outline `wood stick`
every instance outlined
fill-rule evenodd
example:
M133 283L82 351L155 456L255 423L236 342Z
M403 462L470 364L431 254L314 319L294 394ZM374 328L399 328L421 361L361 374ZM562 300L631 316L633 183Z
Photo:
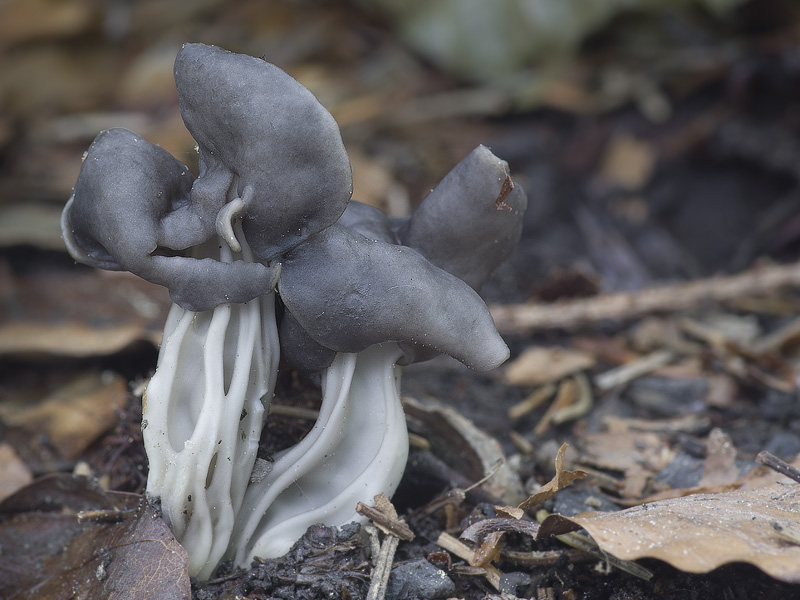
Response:
M764 465L785 476L792 479L796 482L800 483L800 470L792 465L786 462L767 451L762 451L757 456L755 460L759 463Z
M734 276L719 276L682 283L650 288L636 292L614 293L590 298L546 304L540 303L528 303L513 305L492 305L491 311L499 331L503 333L528 333L538 330L569 329L605 320L631 319L658 312L675 312L694 308L704 302L724 302L738 299L744 296L763 295L785 287L800 287L800 262L788 265L761 265Z
M460 558L470 563L474 558L474 551L458 539L445 532L442 532L436 542L436 544ZM487 565L482 568L484 576L491 585L499 591L500 587L500 579L502 574L497 568L492 565Z
M375 559L374 567L371 576L370 585L367 596L367 600L384 600L387 589L396 550L400 540L394 536L388 535L381 544L379 554Z

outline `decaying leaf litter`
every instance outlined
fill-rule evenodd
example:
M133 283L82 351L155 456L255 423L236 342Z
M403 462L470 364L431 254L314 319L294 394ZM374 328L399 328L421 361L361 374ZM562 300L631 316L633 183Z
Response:
M102 127L129 126L189 162L192 155L172 98L171 59L181 42L195 38L270 57L316 92L341 124L354 164L356 196L400 214L476 143L486 143L522 174L532 203L522 247L490 285L495 319L513 349L513 359L499 374L473 374L441 359L409 368L404 380L412 451L404 482L392 501L398 516L378 503L377 528L366 536L317 528L288 556L193 587L194 597L374 597L665 598L693 592L711 597L789 597L797 591L797 482L755 461L763 450L795 465L800 448L800 410L796 392L798 187L796 9L785 2L744 3L715 18L699 9L685 14L622 16L594 33L579 51L505 85L449 73L422 60L391 33L391 20L343 3L278 4L266 12L258 2L206 3L187 15L148 1L130 9L97 3L6 3L0 118L0 246L2 386L2 534L7 541L21 525L38 532L57 515L61 538L42 544L49 551L74 548L46 568L52 576L91 582L82 593L110 589L136 574L119 553L130 547L152 563L158 557L140 543L143 504L115 499L115 492L142 492L146 471L137 420L141 387L154 366L155 346L168 303L164 293L131 277L76 268L60 249L56 222L88 142ZM314 386L291 374L282 375L268 442L273 448L303 435L313 422L317 399ZM41 578L43 555L2 555L2 572ZM33 478L71 471L93 479L45 479L25 488ZM173 597L187 597L188 579L178 573ZM71 490L70 500L57 500L49 486ZM397 536L401 519L415 538ZM37 580L40 592L57 580ZM649 46L634 43L649 31ZM175 577L175 562L160 562Z

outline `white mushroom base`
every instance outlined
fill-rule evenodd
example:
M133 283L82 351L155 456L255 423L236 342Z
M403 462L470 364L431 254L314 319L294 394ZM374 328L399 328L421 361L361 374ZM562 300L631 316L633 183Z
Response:
M223 304L210 311L192 312L173 304L167 320L156 372L148 384L143 409L143 439L149 462L147 494L160 498L163 515L178 540L188 550L190 574L203 579L210 577L228 547L230 534L253 470L266 410L272 397L280 352L275 321L274 294L267 294L243 304ZM223 247L223 260L232 260L232 255ZM244 248L245 259L250 249Z
M322 382L323 398L320 414L314 427L302 441L276 456L272 470L261 482L249 485L231 540L229 556L238 566L248 567L254 557L270 558L284 555L310 526L319 523L338 526L363 519L355 510L358 502L371 503L374 496L382 492L390 496L399 484L408 457L408 433L399 394L400 369L395 364L402 353L396 344L390 342L373 346L359 353L340 353L324 373Z

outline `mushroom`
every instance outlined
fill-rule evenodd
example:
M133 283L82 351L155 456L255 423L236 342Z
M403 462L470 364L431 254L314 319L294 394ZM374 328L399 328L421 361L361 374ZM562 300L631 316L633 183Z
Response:
M230 200L217 213L216 227L223 264L239 257L246 261L266 262L279 273L282 254L337 220L348 203L352 187L350 164L335 121L308 90L278 68L262 60L200 44L186 44L175 60L175 79L183 121L198 144L201 171L191 187L190 204L201 208L219 206L220 197ZM266 408L273 391L279 356L273 292L269 290L250 303L221 305L209 313L196 314L174 307L168 321L158 367L147 391L145 443L150 463L147 492L162 499L162 509L179 540L189 549L191 573L208 578L225 552L255 461Z
M451 171L408 220L392 223L378 210L352 201L339 223L316 234L284 256L278 290L287 312L280 328L282 349L306 371L322 369L323 406L313 430L298 444L275 457L270 475L247 490L227 556L243 567L256 556L269 558L285 554L309 526L319 522L335 526L362 519L355 511L356 504L381 492L391 495L400 481L408 452L406 424L399 396L400 364L428 358L443 351L476 370L492 370L506 359L509 353L477 291L517 244L527 203L524 191L509 178L507 165L482 145ZM413 243L415 247L401 246L398 238ZM471 285L447 270L461 274ZM465 235L471 242L468 247L462 240Z
M457 166L409 219L392 220L373 208L349 201L352 185L349 161L334 119L302 85L266 61L199 44L186 44L175 59L175 76L182 118L198 144L201 171L194 180L185 165L130 131L115 129L100 133L86 155L74 192L63 212L62 228L67 248L76 260L101 268L127 270L169 288L174 303L168 316L156 371L146 389L142 428L149 461L148 494L160 498L164 516L189 554L191 575L209 578L222 558L231 558L244 567L253 556L274 556L285 552L312 523L340 525L357 518L355 504L380 492L392 493L400 480L407 455L407 434L398 392L400 374L398 366L444 352L481 371L503 363L509 352L477 290L517 241L525 194L509 179L507 165L481 146ZM272 471L263 477L251 477L281 352L300 370L320 375L324 402L316 426L301 442L275 456ZM284 308L278 331L275 307L278 294Z
M350 164L334 120L307 89L278 68L262 60L199 44L186 44L175 60L175 78L183 121L198 143L200 173L196 179L170 154L128 130L114 129L100 133L88 150L73 193L62 215L62 230L67 248L76 260L100 268L128 270L169 289L174 303L167 320L157 368L147 387L143 412L143 437L150 465L147 493L161 500L163 514L190 556L190 574L208 578L227 547L228 538L255 461L266 408L273 392L279 356L274 291L280 270L279 255L337 220L348 202L352 186Z

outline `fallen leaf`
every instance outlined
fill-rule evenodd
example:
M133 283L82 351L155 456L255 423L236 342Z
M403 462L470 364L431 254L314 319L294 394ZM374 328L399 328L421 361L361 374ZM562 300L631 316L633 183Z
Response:
M658 472L669 464L674 459L674 451L670 449L665 436L652 432L631 430L625 431L616 430L607 432L587 434L582 441L583 453L581 457L581 462L603 469L624 471L632 467L644 466L653 472Z
M603 551L623 560L635 560L646 557L660 559L681 570L692 573L706 573L722 565L734 562L748 562L773 577L791 583L800 583L800 546L785 540L777 532L774 525L794 524L800 520L800 485L776 484L759 489L734 491L716 494L701 494L650 503L611 513L587 512L568 518L558 515L548 516L541 525L537 539L585 528Z
M66 251L61 234L60 222L62 207L41 203L28 203L24 204L12 204L0 207L0 247L9 247L17 245L29 245L47 250Z
M738 392L738 385L735 379L730 375L723 373L711 373L706 376L708 384L708 391L705 398L705 404L710 407L719 408L733 408Z
M553 497L561 490L570 485L576 480L584 477L588 474L581 470L577 470L571 471L564 468L564 456L568 446L565 442L559 449L555 461L555 474L553 478L536 492L518 506L519 509L526 510L533 508L539 505Z
M389 215L398 216L406 215L411 211L407 192L395 179L387 167L379 161L359 151L350 152L350 158L353 165L353 198L359 201L379 208Z
M590 354L558 347L532 347L527 349L518 357L507 366L505 374L506 382L511 385L528 386L535 386L557 381L567 376L593 367L596 361Z
M116 424L118 409L123 406L126 399L126 380L119 375L109 372L94 372L78 376L66 385L56 390L39 402L22 401L0 403L0 418L6 426L18 428L34 434L44 434L63 457L71 460L76 458L98 437Z
M648 182L652 174L657 154L652 144L628 135L619 135L612 138L606 150L600 170L601 177L607 182L629 190L638 189Z
M538 437L542 435L550 429L551 424L556 424L556 415L561 414L565 411L568 413L572 407L579 404L581 392L578 384L574 378L561 380L555 398L533 429L533 434Z
M499 442L481 430L476 425L453 408L428 400L424 404L412 398L407 397L402 400L407 415L420 421L435 434L430 438L442 441L434 449L448 464L474 481L481 480L487 473L493 473L481 486L486 491L510 504L516 504L524 498L523 487L518 475L508 464Z
M736 482L740 476L739 469L736 464L737 451L729 435L718 428L713 428L709 434L706 449L706 458L702 478L698 484L699 487L730 484Z
M560 491L570 485L576 480L584 477L588 474L581 470L570 471L564 468L564 457L569 444L564 443L559 449L555 461L555 474L551 480L545 484L536 492L530 496L516 507L510 507L494 506L498 516L515 519L521 519L525 511L536 507L553 497Z
M0 503L0 597L9 600L27 600L115 598L137 599L182 600L190 598L187 555L164 522L141 495L105 492L86 478L57 474L40 479Z
M623 493L624 498L640 498L644 492L650 479L674 459L675 454L666 441L667 436L647 431L623 430L613 430L608 432L587 434L582 440L583 452L581 458L582 463L603 469L621 471L625 474Z
M626 418L610 415L603 417L602 422L608 433L626 434L631 431L647 432L673 435L677 433L698 434L709 430L711 419L706 415L691 413L686 415L655 420L638 418Z
M126 348L138 341L146 341L157 345L162 334L148 331L139 326L125 325L95 328L79 322L52 324L33 322L12 322L0 325L0 355L14 354L19 355L45 354L59 356L82 357L113 354Z
M501 549L500 540L504 533L508 532L521 533L535 538L539 528L539 524L532 521L527 521L510 518L493 518L482 520L470 526L461 534L461 538L478 544L478 548L469 560L471 566L484 567L498 557Z
M55 269L44 264L22 271L0 257L0 285L8 298L0 307L0 356L12 355L22 358L41 355L80 357L115 354L140 341L156 345L159 341L170 304L167 290L127 272L83 268Z
M31 482L33 478L29 468L19 457L14 449L10 444L4 443L0 443L0 500L4 499Z
M97 9L90 4L77 0L13 0L0 4L0 38L6 44L10 44L52 37L75 35L85 29L98 17Z

